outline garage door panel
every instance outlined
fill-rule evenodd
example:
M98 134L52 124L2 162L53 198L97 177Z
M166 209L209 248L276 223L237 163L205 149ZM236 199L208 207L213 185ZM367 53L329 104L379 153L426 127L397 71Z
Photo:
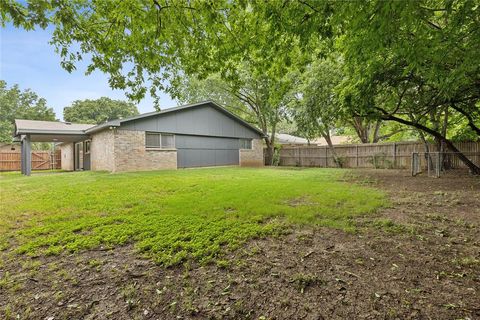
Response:
M239 165L239 158L238 139L230 138L209 137L197 136L177 135L175 139L177 151L177 164L179 168L192 167L231 165Z

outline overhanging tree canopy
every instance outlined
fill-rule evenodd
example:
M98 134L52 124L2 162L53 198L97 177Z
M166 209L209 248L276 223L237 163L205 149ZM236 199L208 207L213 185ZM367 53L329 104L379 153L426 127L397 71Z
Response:
M149 90L154 97L158 89L174 93L181 84L180 78L186 74L203 78L217 72L224 81L234 84L240 78L239 66L247 62L254 77L265 76L271 81L278 81L294 66L299 68L306 63L304 56L310 57L315 47L319 56L332 51L343 56L348 79L337 88L343 97L342 106L359 116L393 121L411 126L431 135L454 151L458 151L432 121L451 113L464 119L471 130L479 136L480 62L480 6L478 0L430 0L341 2L337 1L195 1L127 0L118 2L78 0L74 2L42 2L26 6L11 1L2 9L2 22L9 21L26 28L51 24L56 25L53 41L62 57L62 66L70 72L86 53L93 55L88 72L98 69L109 74L111 87L129 90L131 98L139 99ZM480 169L460 153L461 158L474 173L480 173Z
M98 99L92 100L88 99L84 100L77 100L72 103L72 105L64 108L63 115L65 121L83 123L100 124L112 120L124 118L139 114L137 107L132 103L119 100L113 100L107 97L103 97Z
M480 136L479 124L480 116L480 40L480 7L478 1L416 1L394 2L372 1L354 5L350 3L343 6L338 16L344 23L343 34L337 39L337 46L345 58L349 79L342 84L342 92L347 106L359 114L397 122L414 127L427 133L446 145L452 152L458 152L461 159L474 173L480 174L480 169L459 151L440 129L438 122L439 117L448 117L448 113L457 113L465 118L473 130Z
M40 97L29 89L21 91L18 85L13 85L9 89L6 82L0 79L0 142L11 143L13 139L14 123L15 119L43 120L50 121L55 121L55 114L52 108L48 107L45 99Z

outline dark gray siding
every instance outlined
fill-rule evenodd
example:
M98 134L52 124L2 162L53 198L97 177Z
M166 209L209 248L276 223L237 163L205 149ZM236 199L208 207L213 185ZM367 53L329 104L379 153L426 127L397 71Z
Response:
M175 135L175 145L177 149L177 165L179 168L228 165L239 165L239 139L233 138L199 136L184 135Z
M209 136L247 138L260 138L259 134L250 128L235 120L224 113L208 105L176 111L175 112L160 114L157 116L129 121L121 125L119 129L144 131L165 132L179 134Z

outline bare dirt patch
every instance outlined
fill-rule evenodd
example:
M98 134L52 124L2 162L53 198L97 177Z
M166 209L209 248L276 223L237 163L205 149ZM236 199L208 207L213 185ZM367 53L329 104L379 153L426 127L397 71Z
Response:
M130 245L107 250L86 251L75 255L17 259L0 252L0 318L41 319L191 319L460 319L475 319L480 317L480 180L461 173L436 179L421 176L413 178L403 171L373 170L369 171L354 171L351 180L381 188L389 194L391 205L376 214L356 219L359 232L351 233L330 229L298 227L286 235L265 239L256 239L213 264L205 265L186 265L166 269L140 257Z

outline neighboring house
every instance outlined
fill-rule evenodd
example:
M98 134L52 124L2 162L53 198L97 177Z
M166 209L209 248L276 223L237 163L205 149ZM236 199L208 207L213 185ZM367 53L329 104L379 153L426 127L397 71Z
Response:
M352 143L353 139L352 137L348 136L336 136L332 135L331 137L332 145L336 145ZM323 138L318 138L314 140L310 143L320 146L324 146L328 145L325 139Z
M284 145L305 145L320 146L324 146L328 144L324 138L317 138L309 142L307 139L296 136L291 135L287 134L279 133L276 136L276 143ZM332 144L335 145L343 144L352 142L352 138L348 136L336 136L332 135L331 138Z
M0 143L0 153L15 153L20 152L20 144L16 143Z
M308 140L303 138L287 134L282 133L278 133L275 135L276 143L283 145L288 145L297 144L304 145L308 144Z
M100 125L79 124L60 122L21 120L15 120L16 139L21 140L27 158L31 141L46 141L63 142L58 145L62 153L62 170L107 170L113 172L213 166L233 165L250 166L263 166L262 132L235 115L211 101L207 101L163 110L111 121ZM22 167L22 172L29 174L27 167Z

